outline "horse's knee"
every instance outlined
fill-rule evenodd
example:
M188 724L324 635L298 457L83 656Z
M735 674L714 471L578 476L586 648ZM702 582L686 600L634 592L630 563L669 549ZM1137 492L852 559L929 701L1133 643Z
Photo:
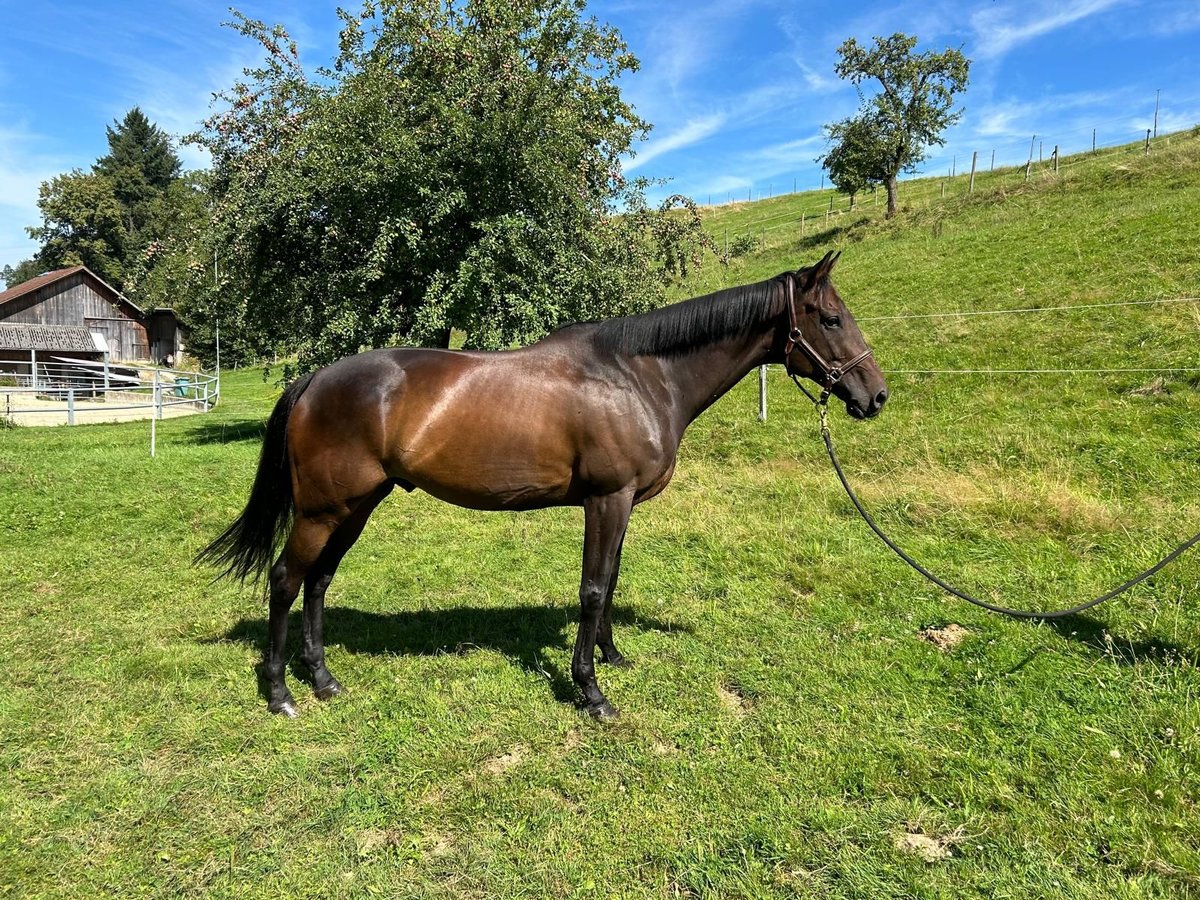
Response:
M580 594L581 613L584 622L593 619L599 620L603 613L607 597L606 589L597 583L589 581L581 585Z

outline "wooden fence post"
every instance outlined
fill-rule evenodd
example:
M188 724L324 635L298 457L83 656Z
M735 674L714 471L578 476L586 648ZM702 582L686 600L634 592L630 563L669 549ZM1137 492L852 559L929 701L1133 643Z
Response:
M1053 170L1056 174L1059 169L1059 150L1058 145L1055 145L1053 152Z
M973 193L976 169L977 151L973 151L968 193Z
M759 368L759 410L758 417L760 422L765 422L767 418L767 366L762 364Z

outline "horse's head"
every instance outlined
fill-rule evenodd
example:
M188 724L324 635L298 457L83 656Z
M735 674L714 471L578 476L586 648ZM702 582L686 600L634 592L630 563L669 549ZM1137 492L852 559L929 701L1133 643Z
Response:
M856 418L869 418L879 413L888 396L885 379L854 319L828 277L840 256L830 251L818 264L781 275L788 304L789 332L783 349L785 365L790 373L811 379L845 403L848 413Z

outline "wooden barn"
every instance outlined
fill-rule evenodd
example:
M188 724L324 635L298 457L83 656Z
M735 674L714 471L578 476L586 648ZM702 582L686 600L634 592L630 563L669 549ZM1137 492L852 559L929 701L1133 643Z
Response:
M83 265L45 273L0 293L0 359L44 351L55 351L85 358L108 357L110 361L178 363L184 349L178 320L171 309L142 310ZM90 337L90 345L82 336L85 331Z

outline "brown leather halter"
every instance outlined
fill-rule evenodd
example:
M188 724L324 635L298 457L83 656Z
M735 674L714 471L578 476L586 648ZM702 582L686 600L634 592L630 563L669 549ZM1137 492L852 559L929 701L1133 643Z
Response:
M804 393L818 405L822 405L826 402L834 387L844 375L863 362L873 354L869 347L845 363L830 363L805 339L798 324L794 302L794 276L789 274L786 279L786 289L789 318L789 329L788 338L784 350L784 362L787 373ZM801 384L797 375L791 368L790 355L794 348L799 348L810 361L820 374L822 392L819 399L815 398Z

